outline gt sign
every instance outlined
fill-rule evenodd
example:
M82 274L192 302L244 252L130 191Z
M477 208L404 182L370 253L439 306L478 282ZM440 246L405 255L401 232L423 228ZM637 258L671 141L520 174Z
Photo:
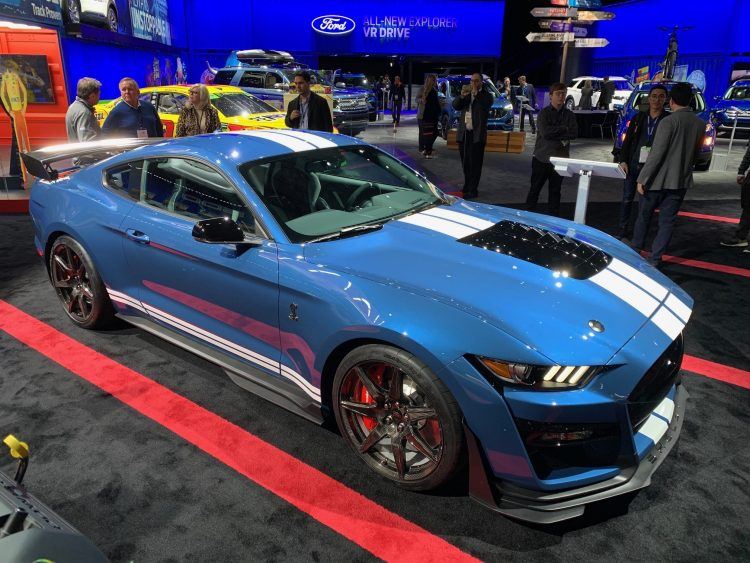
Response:
M335 15L323 15L312 20L311 25L316 32L326 35L343 35L351 33L356 27L354 20L345 16Z

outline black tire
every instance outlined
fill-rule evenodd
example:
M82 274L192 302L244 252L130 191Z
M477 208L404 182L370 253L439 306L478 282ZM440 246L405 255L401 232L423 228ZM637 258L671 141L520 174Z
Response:
M338 427L346 442L374 472L405 489L414 490L429 490L439 487L454 477L461 465L464 448L462 417L457 403L445 386L424 363L408 352L387 345L371 344L355 349L344 358L336 371L332 392L332 402Z
M88 329L102 328L111 323L114 318L114 310L105 288L87 252L75 239L65 235L55 239L50 251L48 266L50 279L55 290L68 317L78 326Z
M575 109L575 102L573 98L572 97L568 97L565 102L565 105L566 109L571 110L571 111Z
M448 133L450 129L449 119L447 114L442 114L440 121L440 129L441 127L440 135L443 139L447 141L448 137Z
M80 0L66 0L65 7L64 11L63 11L65 22L69 24L80 24L81 20Z
M712 157L711 157L705 162L701 163L697 163L695 166L695 170L698 171L708 171L711 163Z
M118 19L117 12L114 5L109 5L107 12L107 25L109 30L116 33L119 31Z

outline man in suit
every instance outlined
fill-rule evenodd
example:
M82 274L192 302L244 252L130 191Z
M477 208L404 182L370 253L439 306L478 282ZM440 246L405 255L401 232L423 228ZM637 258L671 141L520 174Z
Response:
M533 135L536 133L536 127L534 119L534 112L537 108L536 96L534 86L526 82L526 76L522 75L519 78L519 86L515 95L524 97L528 99L528 101L518 100L520 107L520 117L519 130L524 132L524 126L525 116L528 115L530 127Z
M678 83L671 89L670 98L671 114L663 119L657 130L645 163L637 179L637 190L641 197L632 243L634 249L639 250L643 248L651 219L657 207L659 208L658 230L652 245L650 263L658 268L671 238L679 209L687 191L693 184L692 170L704 137L706 124L692 112L689 106L693 95L691 85L687 83Z
M474 72L469 85L464 85L460 96L455 97L452 103L454 109L461 112L458 122L457 141L462 162L464 177L463 196L467 199L472 199L478 197L478 187L481 175L485 148L487 137L487 125L490 109L494 100L492 95L484 89L483 78L481 74Z
M333 132L333 125L331 113L328 103L323 97L311 91L310 87L311 79L310 73L306 71L298 71L294 77L294 84L300 96L289 102L285 122L289 128Z
M609 105L611 104L614 94L616 90L616 82L610 81L609 76L604 77L598 102L598 107L602 109L609 110Z

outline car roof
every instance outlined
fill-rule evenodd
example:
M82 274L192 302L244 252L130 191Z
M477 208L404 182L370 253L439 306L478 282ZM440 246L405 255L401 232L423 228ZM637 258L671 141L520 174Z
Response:
M675 85L681 83L677 81L660 81L656 82L652 81L645 81L636 85L635 88L636 91L642 90L649 89L653 86L660 85L665 87L669 91ZM691 84L691 87L694 92L701 92L701 91Z
M168 85L166 86L162 86L148 87L140 89L140 93L165 92L176 92L186 94L193 85ZM210 94L222 94L237 93L246 94L240 87L225 85L206 85Z
M747 87L745 86L750 86L750 79L741 79L732 83L732 87L738 86Z
M170 139L137 149L139 157L144 158L155 156L193 157L211 161L224 166L235 166L250 161L300 152L343 146L368 145L362 141L345 135L310 131L280 130L267 129L208 134ZM122 153L123 160L130 160L134 156L133 152Z

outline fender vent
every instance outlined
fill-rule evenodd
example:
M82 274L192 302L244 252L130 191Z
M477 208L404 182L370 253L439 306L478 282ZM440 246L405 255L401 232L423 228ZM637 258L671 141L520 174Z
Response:
M546 268L553 271L567 272L568 277L576 279L587 279L604 269L612 260L611 256L591 245L551 231L511 221L504 220L484 230L460 239L459 242L517 258Z

